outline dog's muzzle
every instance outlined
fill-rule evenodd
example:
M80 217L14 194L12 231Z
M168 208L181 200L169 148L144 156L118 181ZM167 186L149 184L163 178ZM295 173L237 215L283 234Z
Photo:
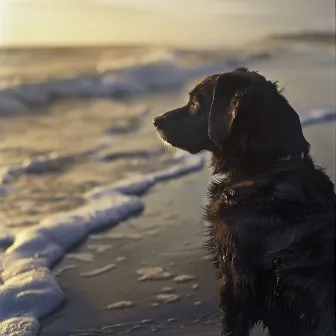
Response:
M158 130L162 130L163 124L163 120L164 122L163 117L162 119L159 115L159 117L157 117L153 119L153 123L154 127Z

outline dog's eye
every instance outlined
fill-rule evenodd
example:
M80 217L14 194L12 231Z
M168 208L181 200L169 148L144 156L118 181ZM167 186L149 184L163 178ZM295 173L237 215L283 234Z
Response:
M199 103L196 98L191 96L190 99L189 103L190 105L191 112L195 112L197 111L199 107Z

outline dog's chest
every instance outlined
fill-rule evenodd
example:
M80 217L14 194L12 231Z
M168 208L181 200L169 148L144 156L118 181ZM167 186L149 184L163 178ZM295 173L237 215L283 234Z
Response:
M235 191L228 187L217 189L215 194L213 194L205 210L205 217L209 224L209 232L208 247L212 255L212 259L214 266L222 272L227 272L232 270L236 263L236 245L234 239L234 232L231 231L234 227L234 218L235 208L237 205L234 199Z
M250 185L236 188L226 184L217 184L210 185L209 192L210 197L209 203L205 210L205 217L210 224L208 247L213 255L212 259L216 268L222 273L235 275L242 275L253 271L250 266L254 264L256 258L262 254L262 246L257 242L260 238L256 235L251 236L248 232L250 231L250 227L249 222L253 216L250 212L251 198L252 193L255 193L255 186Z

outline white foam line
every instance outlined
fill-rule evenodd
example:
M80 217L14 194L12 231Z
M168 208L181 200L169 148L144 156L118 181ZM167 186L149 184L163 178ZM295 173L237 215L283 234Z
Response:
M107 146L101 145L93 148L87 151L81 153L60 155L56 153L49 153L48 155L36 157L37 158L24 160L20 166L16 167L0 167L0 188L4 184L12 182L16 178L25 173L35 174L39 174L52 171L58 171L62 169L67 165L69 165L80 159L94 154L105 148ZM0 194L1 196L1 189Z
M53 272L54 276L57 277L64 273L64 272L68 270L75 269L76 267L76 265L67 265L63 267L58 269L58 270Z
M300 117L302 126L306 126L315 124L323 122L331 122L336 121L336 110L334 109L320 109L312 111L307 117Z
M90 231L115 224L143 208L143 204L140 199L119 194L115 194L101 199L67 213L58 214L45 219L38 226L23 231L17 235L14 244L7 249L0 263L1 284L0 289L0 329L0 335L12 336L16 334L6 331L9 330L8 323L13 316L29 316L34 321L51 312L60 305L65 297L49 268L64 256L66 250L71 246L87 236ZM22 330L18 335L31 335Z
M99 199L103 197L117 193L122 193L127 195L132 194L139 194L147 190L155 184L155 180L152 175L142 176L140 175L126 179L110 185L106 185L94 188L85 194L86 199Z
M11 235L6 233L0 233L0 247L7 245L11 245L14 241L14 236ZM2 231L2 228L1 229Z
M23 85L1 90L0 91L0 113L4 113L9 114L17 112L27 112L31 106L39 106L50 103L53 99L60 99L86 97L92 97L111 98L123 96L131 96L143 94L152 91L165 89L171 87L182 86L189 80L213 72L222 71L227 67L225 61L221 61L193 66L185 66L177 59L159 59L146 64L138 64L117 69L113 69L93 75L83 75L71 78L67 78Z
M24 169L19 168L1 167L0 172L0 185L10 182L14 179L13 178L21 174L23 170Z
M71 211L50 216L41 221L38 225L20 232L15 238L14 244L7 249L0 260L0 336L33 336L37 335L39 327L38 319L50 313L58 307L64 299L64 295L50 269L54 264L62 258L70 247L87 237L90 232L114 225L143 209L143 202L139 197L129 196L146 190L155 183L200 169L204 165L205 158L203 154L192 156L182 156L181 163L165 170L126 181L113 186L103 187L98 191L88 193L89 204ZM87 276L94 276L109 269L104 268L88 273Z
M100 275L109 271L115 268L115 264L109 264L107 265L92 271L88 272L84 272L80 273L80 276L83 277L93 277L99 275Z
M228 63L224 60L218 59L202 63L198 65L187 65L181 61L179 55L172 53L169 57L157 55L158 57L145 62L108 70L103 72L91 75L81 75L70 78L54 79L38 83L30 83L0 90L0 113L11 114L17 112L28 112L31 106L42 106L51 102L56 99L61 99L85 97L115 98L122 96L132 96L165 89L181 87L191 79L207 75L211 73L222 72L228 69ZM235 62L230 61L231 67L242 64L246 64L265 55L258 53L237 58Z
M200 169L204 166L205 156L203 153L198 155L187 155L181 156L181 163L175 165L167 169L154 173L150 173L146 175L141 175L126 179L110 185L95 188L85 194L86 198L91 199L97 199L120 192L127 195L134 194L141 194L157 183L165 180L183 175Z

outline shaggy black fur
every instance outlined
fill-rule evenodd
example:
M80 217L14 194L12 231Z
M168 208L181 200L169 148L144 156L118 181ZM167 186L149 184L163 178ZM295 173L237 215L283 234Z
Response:
M262 322L272 336L335 336L335 206L336 198L333 184L322 169L315 166L309 154L309 145L303 136L299 117L278 89L277 84L270 82L260 75L245 68L238 68L231 72L210 76L195 87L186 106L166 113L154 119L154 124L162 138L173 146L195 153L205 149L212 153L212 164L215 177L208 189L209 203L205 209L205 218L210 224L208 246L220 279L220 305L223 315L222 336L247 336L254 325Z

